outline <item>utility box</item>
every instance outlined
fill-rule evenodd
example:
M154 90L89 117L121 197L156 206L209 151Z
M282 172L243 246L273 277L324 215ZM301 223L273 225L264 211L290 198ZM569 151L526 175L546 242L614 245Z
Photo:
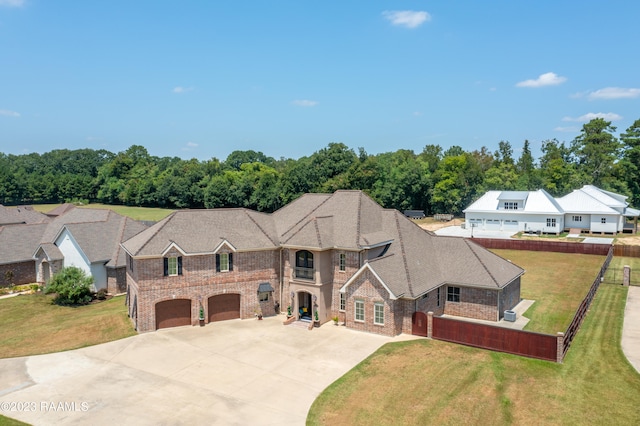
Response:
M512 310L505 310L504 313L504 319L505 321L514 322L516 321L516 312Z

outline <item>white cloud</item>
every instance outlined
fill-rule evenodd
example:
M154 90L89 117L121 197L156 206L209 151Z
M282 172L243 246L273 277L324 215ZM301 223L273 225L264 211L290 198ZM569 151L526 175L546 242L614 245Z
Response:
M189 148L197 148L199 145L197 143L189 142L187 144L188 149Z
M307 100L295 100L291 103L294 105L302 107L312 107L317 105L318 103L317 101Z
M604 99L636 98L640 97L640 88L627 88L611 87L607 87L589 93L588 96L589 100Z
M427 12L423 11L416 11L407 10L403 11L385 11L381 14L394 25L401 26L408 28L415 28L421 25L425 22L431 20L431 16Z
M613 113L604 113L600 112L598 113L588 113L576 118L570 117L565 117L561 120L564 121L587 122L597 118L601 118L607 121L617 121L622 119L623 117L617 114Z
M13 111L8 110L0 109L0 116L15 117L20 117L20 113Z
M537 79L531 79L520 82L515 85L518 87L530 87L534 88L547 86L558 85L566 81L568 78L560 76L552 72L548 72L539 76Z
M195 89L192 87L188 87L176 86L172 91L173 93L180 94L192 91Z
M25 0L0 0L0 6L15 7L20 7L24 5L25 4Z

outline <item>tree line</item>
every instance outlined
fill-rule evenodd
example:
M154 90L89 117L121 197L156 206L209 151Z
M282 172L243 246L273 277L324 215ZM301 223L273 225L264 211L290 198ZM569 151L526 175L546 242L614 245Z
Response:
M531 190L544 189L554 196L562 196L587 183L629 196L629 203L640 208L640 118L618 138L614 134L616 127L601 117L584 124L579 134L569 144L552 138L542 142L541 155L537 160L532 155L529 142L525 139L520 155L515 159L511 142L501 140L495 153L484 147L468 152L456 145L444 150L440 145L426 145L420 154L406 149L371 155L361 148L356 152L342 143L332 143L309 156L296 159L285 158L275 159L253 150L232 152L223 162L215 158L206 161L151 156L143 146L135 145L120 153L92 149L56 150L41 154L7 155L0 152L0 203L7 205L85 201L146 207L189 208L245 207L266 212L273 212L306 192L332 192L339 189L360 189L386 208L425 210L426 214L445 213L458 214L487 190Z

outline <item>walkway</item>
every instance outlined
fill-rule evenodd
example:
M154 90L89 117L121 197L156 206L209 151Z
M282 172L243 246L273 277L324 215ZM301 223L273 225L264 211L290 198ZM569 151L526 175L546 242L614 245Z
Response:
M638 372L640 372L640 287L630 285L625 308L621 344L623 352L629 361Z

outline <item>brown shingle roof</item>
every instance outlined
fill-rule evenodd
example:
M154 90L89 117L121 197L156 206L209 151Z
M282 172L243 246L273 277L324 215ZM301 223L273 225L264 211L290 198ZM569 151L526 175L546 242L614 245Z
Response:
M176 211L161 221L124 243L125 250L136 256L158 255L168 248L171 243L175 243L181 249L190 254L203 253L210 253L225 240L238 250L255 250L276 248L275 227L269 215L241 208L233 209L186 210Z
M28 206L6 207L0 204L0 226L22 224L32 224L45 223L49 221L49 217L33 209L32 207Z
M7 264L28 261L32 260L33 255L40 242L45 231L48 225L45 223L41 224L37 224L15 225L0 227L0 264Z

